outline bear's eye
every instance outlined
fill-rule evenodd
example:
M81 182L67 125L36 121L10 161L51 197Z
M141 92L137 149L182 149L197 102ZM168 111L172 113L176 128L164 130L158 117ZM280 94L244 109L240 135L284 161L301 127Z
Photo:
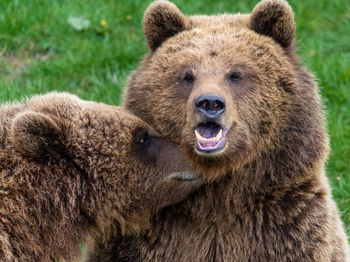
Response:
M141 134L140 134L137 140L138 143L142 145L147 146L151 143L152 137L147 133L143 133Z
M189 72L186 72L183 78L184 81L188 84L192 84L195 80L195 78L192 72L188 71Z
M242 74L240 72L236 71L232 72L231 72L228 77L228 79L232 82L236 82L241 80L242 78Z

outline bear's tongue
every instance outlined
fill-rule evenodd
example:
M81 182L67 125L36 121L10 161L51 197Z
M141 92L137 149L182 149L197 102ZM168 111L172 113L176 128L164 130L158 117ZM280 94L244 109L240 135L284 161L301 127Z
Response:
M199 125L195 128L196 143L197 149L197 150L202 151L215 151L215 150L223 148L225 144L225 136L223 132L223 130L221 126L215 123L203 123Z
M210 139L216 136L222 129L220 126L214 123L207 123L205 124L200 124L195 130L200 136L201 137L206 139Z

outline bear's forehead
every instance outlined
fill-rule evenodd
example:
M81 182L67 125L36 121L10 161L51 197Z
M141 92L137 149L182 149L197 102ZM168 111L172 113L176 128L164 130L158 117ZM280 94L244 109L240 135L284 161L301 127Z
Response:
M252 55L255 57L257 51L267 55L273 55L277 57L284 57L285 52L283 50L275 41L268 37L257 34L248 28L240 27L228 27L223 30L220 25L215 23L207 27L198 27L183 31L168 39L160 46L156 52L156 56L158 56L166 61L166 57L171 57L173 56L192 59L192 60L218 56L231 58L230 57L244 56L248 57Z
M219 15L198 15L190 16L189 18L191 26L191 28L196 28L209 29L213 27L219 28L223 30L234 27L237 28L248 28L249 26L249 19L250 15L248 14L223 14Z
M92 123L94 122L103 124L102 128L106 128L108 127L120 129L121 132L123 130L128 132L137 128L146 127L147 124L123 108L118 106L113 106L92 102L86 102L80 113L81 116L80 119L89 119L89 122Z
M209 70L222 72L231 71L234 66L259 67L270 65L277 65L289 63L281 47L271 39L259 35L247 28L242 28L232 27L225 31L217 30L215 24L209 29L196 28L182 32L166 41L155 53L152 60L152 64L157 68L161 67L168 70L180 71L186 67L193 69L204 70Z
M45 95L34 96L23 105L22 104L23 110L27 110L42 113L62 123L66 129L87 128L93 129L97 128L105 131L108 130L113 130L116 132L122 132L130 136L135 128L142 128L148 126L142 120L133 115L124 108L95 102L82 100L72 94L51 92ZM15 106L11 105L11 109Z

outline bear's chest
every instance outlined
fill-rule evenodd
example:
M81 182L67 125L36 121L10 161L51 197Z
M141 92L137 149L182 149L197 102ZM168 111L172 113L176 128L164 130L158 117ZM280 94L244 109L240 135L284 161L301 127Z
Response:
M117 244L117 257L114 261L221 261L309 261L323 261L314 249L315 245L322 246L322 250L327 248L327 235L320 226L325 220L327 215L320 200L316 199L304 199L299 201L295 200L295 204L287 209L283 202L256 202L240 212L233 210L239 206L233 203L223 206L223 201L214 203L220 208L215 209L213 205L206 205L207 213L202 212L203 216L194 218L194 211L201 211L201 206L197 206L195 201L184 203L177 208L164 210L153 219L151 229L144 234L126 239L120 239ZM311 240L314 245L309 245ZM204 202L208 204L208 200Z
M198 225L173 221L172 223L161 223L153 227L151 231L141 237L124 242L119 246L122 253L119 254L122 261L130 261L130 253L125 255L124 250L133 250L134 254L133 261L220 261L250 261L257 261L253 258L262 257L260 248L252 248L253 246L258 247L256 239L248 232L243 233L241 228L234 225L225 229L213 224L211 225Z
M231 191L230 182L218 185L208 186L205 191L193 196L189 199L173 207L166 208L153 218L151 229L143 235L132 237L132 239L123 239L117 244L118 248L118 257L117 261L232 261L248 261L258 256L262 256L263 251L259 244L260 238L256 236L256 228L261 220L260 207L256 206L252 208L254 211L246 209L247 204L242 201L234 201L235 196L228 198L226 193ZM244 215L236 210L244 210Z

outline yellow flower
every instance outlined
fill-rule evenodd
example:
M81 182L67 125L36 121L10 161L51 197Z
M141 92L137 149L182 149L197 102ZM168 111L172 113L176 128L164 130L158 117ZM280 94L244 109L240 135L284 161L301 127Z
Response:
M106 20L104 19L103 18L100 22L101 26L107 26L108 24Z

